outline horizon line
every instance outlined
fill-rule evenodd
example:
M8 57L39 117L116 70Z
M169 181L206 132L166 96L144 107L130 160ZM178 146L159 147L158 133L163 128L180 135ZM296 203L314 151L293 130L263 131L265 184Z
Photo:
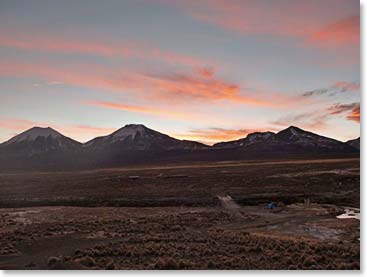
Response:
M47 129L51 129L56 132L65 137L73 140L83 145L84 145L97 138L104 137L111 135L115 132L127 126L132 125L138 125L142 126L146 128L162 134L167 135L172 138L182 141L191 141L200 143L205 145L211 147L218 143L229 142L244 139L249 135L255 133L259 133L270 132L276 134L284 130L291 128L297 128L307 132L309 132L317 135L326 137L344 143L350 140L343 141L332 137L321 135L312 131L306 130L301 128L297 126L291 125L283 129L279 128L279 130L275 132L267 130L250 132L241 137L235 139L227 140L219 140L209 145L208 141L198 140L182 139L177 136L169 134L163 133L154 129L149 128L145 124L137 123L129 123L119 128L110 128L112 129L116 129L111 132L105 135L97 136L90 139L84 142L80 141L69 136L63 134L63 132L59 131L57 127L50 127L53 125L44 124L49 126L43 127L36 125L18 133L10 138L0 142L0 146L1 145L7 142L17 136L32 129L36 128ZM359 136L353 139L357 139L361 137Z

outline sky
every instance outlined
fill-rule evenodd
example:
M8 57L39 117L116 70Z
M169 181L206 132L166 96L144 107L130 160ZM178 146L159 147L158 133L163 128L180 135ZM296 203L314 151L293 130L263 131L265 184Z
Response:
M0 0L0 143L34 126L51 127L73 139L84 142L98 136L106 135L127 124L143 124L150 128L180 139L196 140L209 144L241 138L254 131L279 131L291 125L343 141L360 137L360 3L356 0L154 0L63 0Z

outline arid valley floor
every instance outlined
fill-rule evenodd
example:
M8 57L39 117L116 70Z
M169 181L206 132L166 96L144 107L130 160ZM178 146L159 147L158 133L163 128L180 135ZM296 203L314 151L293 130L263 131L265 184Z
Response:
M360 269L359 219L337 219L347 207L360 208L360 162L358 158L331 158L329 159L245 161L168 166L159 166L67 172L0 173L0 269ZM267 209L268 202L277 202L278 208Z

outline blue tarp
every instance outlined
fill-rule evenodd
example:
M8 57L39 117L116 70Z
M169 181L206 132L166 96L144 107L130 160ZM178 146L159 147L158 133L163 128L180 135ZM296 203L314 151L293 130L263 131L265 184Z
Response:
M272 202L270 203L268 203L267 206L268 209L272 209L277 208L277 204Z

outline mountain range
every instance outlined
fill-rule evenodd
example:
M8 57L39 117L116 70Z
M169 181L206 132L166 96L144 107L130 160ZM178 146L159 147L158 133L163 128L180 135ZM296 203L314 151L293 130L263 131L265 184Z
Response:
M173 163L199 161L217 161L279 157L284 158L294 155L314 155L359 154L360 139L343 142L303 130L297 127L291 126L277 133L269 132L257 132L249 134L244 138L232 141L222 142L209 146L195 141L179 140L146 127L140 124L130 124L123 127L109 135L95 138L83 144L65 136L51 128L34 127L14 137L0 145L0 169L63 169L96 168L136 164Z

